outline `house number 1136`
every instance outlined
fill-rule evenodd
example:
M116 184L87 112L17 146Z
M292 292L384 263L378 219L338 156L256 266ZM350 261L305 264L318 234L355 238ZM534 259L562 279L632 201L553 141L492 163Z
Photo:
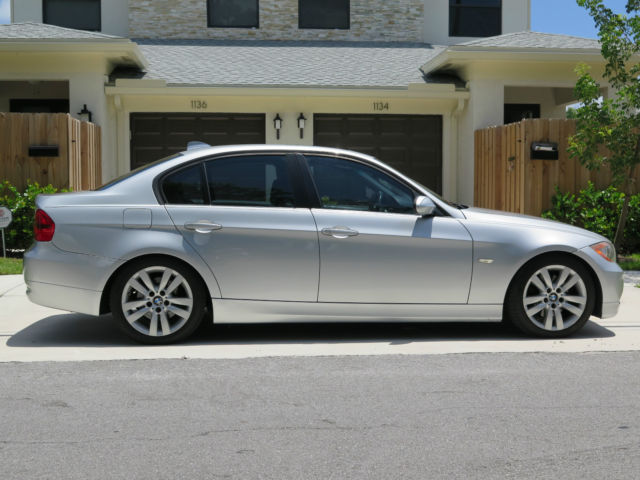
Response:
M207 109L208 105L206 101L202 100L191 100L191 108L195 110L202 110Z

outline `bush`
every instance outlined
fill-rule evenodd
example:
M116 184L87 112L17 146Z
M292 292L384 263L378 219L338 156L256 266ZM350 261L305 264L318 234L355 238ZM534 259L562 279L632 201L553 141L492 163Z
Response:
M590 181L588 186L577 194L569 193L562 193L556 186L556 193L552 199L552 208L542 214L543 218L555 220L577 226L600 234L613 241L625 194L611 186L603 190L597 190ZM622 248L623 252L637 252L640 248L640 195L634 195L630 201L630 206Z
M24 192L21 192L8 181L4 181L0 186L0 205L8 207L11 210L13 219L9 227L5 229L5 236L7 249L20 250L24 250L30 247L33 242L33 225L35 213L35 200L38 194L47 194L56 193L58 190L51 185L41 186L37 183L29 183Z

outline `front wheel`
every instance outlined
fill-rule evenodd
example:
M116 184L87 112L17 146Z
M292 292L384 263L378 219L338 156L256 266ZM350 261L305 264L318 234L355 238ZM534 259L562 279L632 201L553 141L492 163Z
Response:
M110 297L111 309L120 326L127 335L140 343L153 344L167 344L184 340L194 332L202 320L205 306L205 291L199 278L188 268L181 263L170 259L156 259L150 258L134 262L122 270L114 282Z
M505 306L505 315L514 325L526 334L544 337L564 337L572 334L584 326L594 309L596 293L594 282L587 268L579 261L568 256L555 255L543 257L530 263L516 275L507 295Z

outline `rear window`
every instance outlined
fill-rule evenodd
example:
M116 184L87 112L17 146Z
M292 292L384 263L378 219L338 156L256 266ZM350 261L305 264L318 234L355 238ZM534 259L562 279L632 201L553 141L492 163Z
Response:
M156 166L163 163L174 159L181 156L183 153L178 153L155 161L139 167L133 170L114 179L100 187L95 190L100 191L105 190L135 175L141 172Z

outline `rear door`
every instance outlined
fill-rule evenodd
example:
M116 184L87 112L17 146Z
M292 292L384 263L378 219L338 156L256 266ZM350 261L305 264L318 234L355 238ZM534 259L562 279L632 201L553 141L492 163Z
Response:
M167 203L166 207L176 226L190 245L196 250L211 268L220 286L222 298L232 299L316 302L317 298L319 264L318 239L315 223L309 208L298 208L300 193L296 180L297 164L294 156L263 154L247 154L213 159L187 167L168 176L163 180L162 189Z
M322 207L312 209L319 233L320 251L320 283L318 301L323 302L434 304L467 304L471 278L472 260L472 240L468 232L456 219L446 216L421 217L415 213L414 204L415 192L409 187L382 171L362 163L346 159L306 155L307 163Z

